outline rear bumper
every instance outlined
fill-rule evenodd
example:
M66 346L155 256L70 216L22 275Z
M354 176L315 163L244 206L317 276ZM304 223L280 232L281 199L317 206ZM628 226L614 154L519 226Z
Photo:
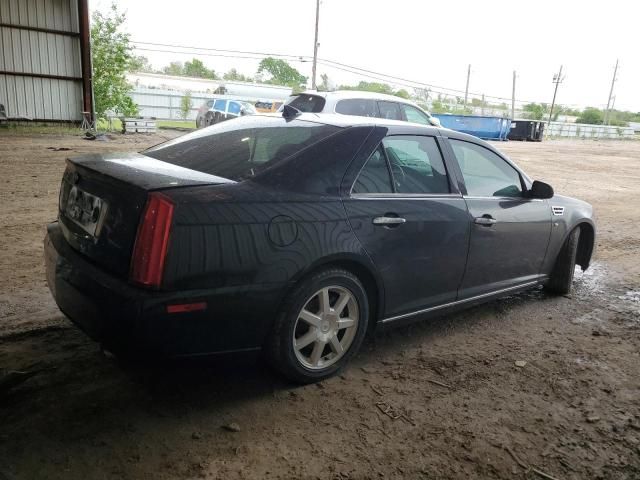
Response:
M58 223L48 224L44 245L47 280L51 292L59 308L75 324L93 339L114 350L124 350L130 353L151 352L167 355L190 355L259 349L268 333L285 289L285 284L250 285L176 292L158 292L136 287L100 269L70 247L64 238ZM207 308L201 311L168 314L167 305L206 302Z

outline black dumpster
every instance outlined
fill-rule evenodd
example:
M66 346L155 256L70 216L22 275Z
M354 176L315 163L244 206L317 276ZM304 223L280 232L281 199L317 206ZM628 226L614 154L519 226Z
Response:
M520 120L512 120L511 127L508 137L509 140L532 141L542 141L544 128L544 122L535 120L522 119Z
M546 123L542 121L538 121L537 120L536 125L534 130L533 141L541 142L543 139L545 124Z

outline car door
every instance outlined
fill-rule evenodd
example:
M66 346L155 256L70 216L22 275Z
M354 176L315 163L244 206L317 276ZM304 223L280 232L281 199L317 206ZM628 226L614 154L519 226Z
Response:
M227 100L221 99L217 99L214 104L214 110L215 114L214 118L216 122L224 121L226 118Z
M240 116L241 110L241 106L239 102L231 101L229 103L228 101L227 119L236 118Z
M469 211L470 239L467 266L459 294L459 300L532 282L538 279L549 241L551 229L551 212L547 200L531 199L525 195L526 187L523 177L511 164L490 149L476 143L450 138L450 143L466 190L464 197Z
M401 318L415 312L455 300L457 289L463 276L468 244L468 216L465 203L461 195L450 182L443 160L437 137L416 135L387 136L365 163L357 177L344 204L354 233L375 265L384 284L384 310L382 317L387 320Z

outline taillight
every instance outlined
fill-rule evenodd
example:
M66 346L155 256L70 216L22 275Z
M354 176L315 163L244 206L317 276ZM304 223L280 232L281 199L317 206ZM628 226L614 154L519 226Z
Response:
M159 287L162 281L165 259L167 251L174 209L174 205L168 197L158 193L150 193L138 229L131 262L130 273L130 281L146 286Z

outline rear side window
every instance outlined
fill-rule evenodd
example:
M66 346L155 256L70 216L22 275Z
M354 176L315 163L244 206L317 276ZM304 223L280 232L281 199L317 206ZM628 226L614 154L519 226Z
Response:
M368 99L345 99L338 102L336 106L336 112L341 114L350 115L370 117L377 117L376 100Z
M210 108L213 107L214 103L214 101L212 100L207 102L206 101L206 105Z
M404 115L406 121L426 125L431 125L428 117L426 114L415 107L405 104L400 104L400 107Z
M214 107L214 109L225 113L226 109L227 100L219 99L217 100L215 100Z
M421 194L445 194L450 192L446 171L441 153L434 137L422 136L392 136L386 138L383 143L393 177L394 185L396 193Z
M468 195L484 197L522 197L522 185L520 175L517 171L503 159L493 152L479 145L459 140L449 139L463 176Z
M378 101L378 105L379 113L380 118L398 120L403 120L400 112L399 104L395 102L383 101Z
M241 107L239 103L238 102L230 101L229 104L228 109L228 113L230 113L234 115L239 115Z
M199 130L158 145L143 152L147 156L187 168L237 181L252 177L264 169L339 131L339 127L296 120L288 122L281 118L271 118L244 116L230 122L222 122L206 129Z
M381 146L380 145L367 161L360 173L352 189L352 193L360 194L383 193L392 193L393 191L391 178L386 159Z
M302 112L319 113L323 111L326 102L324 98L320 96L304 94L300 94L291 98L288 104L294 107Z

